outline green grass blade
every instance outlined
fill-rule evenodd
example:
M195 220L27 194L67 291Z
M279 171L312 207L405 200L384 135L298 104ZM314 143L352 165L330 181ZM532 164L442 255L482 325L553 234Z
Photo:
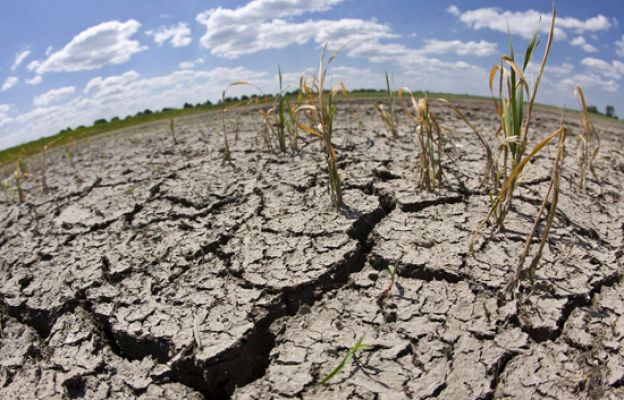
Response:
M356 352L363 350L369 350L373 348L372 346L368 345L362 344L364 337L362 335L352 348L349 349L339 364L319 382L319 386L325 384L334 377L342 371L345 367L353 358Z

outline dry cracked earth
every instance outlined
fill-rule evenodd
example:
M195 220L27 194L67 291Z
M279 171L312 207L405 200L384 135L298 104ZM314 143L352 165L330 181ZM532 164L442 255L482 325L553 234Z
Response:
M361 102L353 115L342 111L336 140L347 208L338 213L330 207L324 161L316 141L302 137L299 154L269 155L258 136L259 116L252 110L239 112L240 136L233 147L233 164L222 165L220 126L217 113L180 119L176 145L164 121L77 143L77 147L47 152L46 190L42 190L39 156L28 160L31 176L23 182L27 203L17 205L11 188L0 195L0 397L19 399L83 398L88 399L429 399L537 399L624 398L624 323L623 238L624 126L595 122L602 135L602 150L595 164L600 182L591 177L583 194L573 190L575 136L581 133L577 114L568 115L569 138L558 211L533 287L514 299L503 295L548 183L554 147L536 158L525 174L504 232L486 231L473 258L468 252L468 236L486 214L490 197L479 185L485 154L471 133L443 107L434 108L446 129L443 187L431 193L417 189L417 142L411 127L403 120L399 139L389 139L372 103ZM497 123L490 103L461 102L461 109L491 139ZM361 337L368 347L326 385L317 384ZM534 134L542 136L558 126L560 115L541 110L535 119ZM392 286L388 266L397 265L397 281Z

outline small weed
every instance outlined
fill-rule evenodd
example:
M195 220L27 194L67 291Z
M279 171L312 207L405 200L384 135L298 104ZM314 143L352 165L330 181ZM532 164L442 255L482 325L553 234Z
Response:
M381 102L375 106L392 137L398 137L398 132L397 121L395 111L395 100L394 91L391 86L390 79L388 72L386 70L385 74L386 86L386 91L389 103L389 107L387 110L385 105Z
M380 295L377 300L377 304L382 305L385 300L389 295L397 280L397 270L400 260L401 259L397 259L393 266L388 266L388 272L390 275L390 281L388 285Z
M136 188L134 187L136 186L129 186L125 191L126 194L130 196L134 197Z
M326 384L346 367L357 354L359 352L373 349L374 347L370 345L363 344L364 335L355 343L355 345L349 349L339 364L319 382L319 385L323 385Z

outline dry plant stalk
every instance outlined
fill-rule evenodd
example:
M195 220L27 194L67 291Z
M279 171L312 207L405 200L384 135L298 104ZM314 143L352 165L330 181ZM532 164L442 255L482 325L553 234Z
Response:
M576 86L574 91L581 109L581 119L583 132L581 136L577 136L577 160L579 168L576 178L576 191L584 190L587 171L589 170L597 181L599 181L593 165L593 163L598 154L600 147L600 138L590 119L583 90L580 86ZM591 145L593 141L594 146Z
M16 163L16 168L14 173L15 185L18 198L18 203L21 204L25 202L25 195L22 187L21 182L25 175L23 171L21 157Z
M46 177L47 167L47 155L48 145L44 145L41 155L40 159L41 165L40 163L41 177L41 191L45 193L48 189L47 181Z
M310 86L302 78L300 89L305 98L305 103L297 108L297 112L303 111L308 120L308 125L298 121L298 126L306 132L321 139L322 143L328 170L330 191L332 203L336 208L344 207L340 177L337 168L337 159L335 150L332 141L334 130L333 125L336 112L336 97L341 87L337 86L326 92L324 88L327 75L327 69L338 53L340 49L336 51L325 61L327 45L325 45L321 54L319 66L319 71L318 76L312 78Z
M400 93L401 97L403 91L407 92L410 97L411 107L405 107L404 110L408 118L416 122L418 126L417 131L417 136L420 144L419 163L419 186L421 190L426 190L431 191L434 186L439 186L442 182L442 169L443 139L441 129L435 117L431 111L426 98L421 98L417 101L411 91L407 88L401 88Z
M73 138L70 138L70 143L65 145L65 152L66 156L69 160L72 167L74 167L74 158L75 154L77 151L77 145Z
M264 140L270 153L274 152L273 146L271 143L271 137L276 136L276 131L275 126L276 124L274 120L275 108L264 109L262 108L258 111L261 116L263 129L262 131Z
M279 92L275 98L274 106L266 110L262 109L259 111L262 118L264 127L263 130L264 135L263 140L267 143L267 147L273 152L273 145L270 144L270 139L273 135L277 140L277 146L281 153L286 153L289 146L292 151L298 151L298 134L297 130L298 118L297 110L304 98L300 90L293 106L285 97L286 88L283 87L283 82L281 70L278 65ZM287 147L287 136L289 144Z
M286 107L289 117L286 121L286 126L289 134L291 151L296 152L299 150L298 145L298 115L297 111L298 107L302 104L303 100L303 93L299 91L294 105L289 103L291 102L287 102ZM301 79L300 81L300 88L301 86Z
M277 120L276 124L278 141L280 152L284 153L287 152L286 141L286 123L285 112L286 114L285 106L284 93L282 77L281 69L278 65L279 91L277 99Z
M510 196L510 192L513 190L513 186L529 161L556 137L560 136L565 133L565 128L561 126L536 145L529 155L523 158L514 168L503 184L498 194L492 203L488 213L476 229L472 233L469 240L470 253L474 253L474 243L476 239L480 234L489 220L493 216L501 202L505 201Z
M421 190L425 189L431 192L432 186L439 186L442 181L442 168L441 164L443 144L441 130L435 118L431 112L428 103L425 98L419 98L417 108L418 112L417 117L420 125L419 134L419 138L421 146L420 159L420 179L419 183ZM437 137L437 142L433 136L434 130Z
M558 138L557 152L552 166L550 183L534 221L531 231L526 239L524 249L517 266L516 271L507 288L508 291L514 291L522 280L528 279L533 286L537 267L542 255L543 249L547 241L554 219L556 212L559 194L561 169L565 155L566 128L562 126L552 135L546 139L549 143L554 137ZM542 215L547 207L548 208L545 220L545 226L536 252L527 267L525 267L526 260L529 255L532 246L532 242L536 234ZM538 152L534 150L527 158L531 157Z
M178 143L175 133L176 118L173 118L169 120L169 127L170 133L173 139L174 145L177 145Z
M438 101L446 105L471 129L485 149L486 155L486 160L483 177L481 183L482 186L486 186L495 181L496 177L495 175L494 162L491 149L489 145L478 130L456 106L448 100L443 98L439 98Z
M395 111L395 105L394 92L391 87L389 74L386 70L385 74L386 86L386 92L388 97L389 103L389 108L387 109L384 104L380 102L375 106L392 137L396 138L398 135L397 121Z
M228 138L227 130L227 126L225 118L225 113L232 107L228 106L223 106L220 111L220 117L222 125L224 142L224 150L223 163L231 163L231 156ZM262 92L258 87L248 82L242 80L233 82L227 85L222 92L221 100L221 104L226 104L225 99L227 90L231 87L244 85L248 85L253 87L257 89ZM238 121L236 121L235 130L236 138L238 135Z

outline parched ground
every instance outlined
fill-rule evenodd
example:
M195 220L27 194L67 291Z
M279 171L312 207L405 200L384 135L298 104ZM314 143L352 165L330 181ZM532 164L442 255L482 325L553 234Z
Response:
M485 153L472 133L442 106L433 106L446 130L443 186L431 193L420 191L417 184L417 141L411 126L402 120L399 139L389 138L371 102L356 103L354 113L340 109L336 142L347 210L336 212L329 204L325 163L317 141L302 137L298 154L268 154L258 134L259 115L251 109L227 116L239 119L240 138L230 137L234 163L222 165L220 123L215 113L178 120L177 145L168 132L168 122L155 123L48 152L43 191L40 156L28 160L29 175L23 183L27 203L18 205L10 177L0 199L0 392L3 398L28 399L84 398L89 399L284 399L470 399L517 398L535 399L624 398L624 211L622 198L624 177L624 126L595 122L602 135L602 150L595 163L599 182L590 176L584 193L574 191L576 137L580 131L577 115L566 116L570 136L555 221L533 287L514 299L504 294L549 181L554 145L529 165L502 233L486 230L474 257L468 253L468 237L488 211L489 195L480 185ZM496 117L489 103L465 102L460 106L495 146ZM318 385L361 337L368 347L326 385ZM541 137L558 127L560 115L542 110L535 117L534 135ZM393 284L387 267L397 265L397 281Z

